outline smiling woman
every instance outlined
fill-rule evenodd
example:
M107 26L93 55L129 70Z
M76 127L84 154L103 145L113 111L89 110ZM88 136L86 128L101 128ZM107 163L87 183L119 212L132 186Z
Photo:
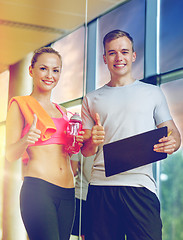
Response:
M42 88L43 92L45 87L49 86L52 88L51 89L56 86L59 80L61 71L62 63L60 54L56 51L51 48L43 48L37 51L36 51L33 57L31 62L31 66L29 67L29 71L30 75L33 79L34 85L34 90L33 94L36 94L37 90L39 93L39 90L35 88Z
M34 53L29 69L29 73L33 80L34 87L31 95L14 97L10 101L9 109L6 122L7 132L6 157L8 161L14 161L22 157L24 164L24 181L21 189L20 198L20 206L22 218L30 240L53 240L57 239L68 240L70 236L71 229L73 221L75 205L74 182L73 175L70 164L70 155L65 151L65 147L67 140L65 132L68 124L67 112L65 108L50 101L51 92L58 82L60 77L62 64L61 57L58 52L51 48L41 48ZM82 145L83 137L80 131L81 136L76 136L76 140Z

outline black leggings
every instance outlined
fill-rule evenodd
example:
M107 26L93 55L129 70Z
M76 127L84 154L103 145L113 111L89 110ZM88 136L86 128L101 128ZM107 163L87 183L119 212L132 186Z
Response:
M63 188L38 178L29 177L25 177L21 190L20 197L20 206L22 218L27 232L30 240L69 240L72 228L75 211L75 192L74 188Z

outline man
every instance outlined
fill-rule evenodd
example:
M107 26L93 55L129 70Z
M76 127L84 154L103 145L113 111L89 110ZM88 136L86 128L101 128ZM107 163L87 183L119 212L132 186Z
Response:
M124 240L126 235L128 240L162 240L162 225L160 217L160 205L156 193L156 185L152 171L152 165L150 164L118 174L109 177L105 177L105 171L102 147L104 144L145 132L157 128L168 126L168 131L173 133L170 136L161 138L158 143L154 147L154 151L171 154L179 148L180 144L180 135L170 115L165 98L159 87L148 84L135 80L132 76L132 64L136 59L136 54L134 50L132 37L125 31L115 30L106 34L103 41L104 47L104 53L103 58L108 67L112 79L103 87L86 95L83 101L82 111L83 127L85 130L85 141L82 150L83 155L88 156L96 153L96 157L94 162L88 195L89 211L88 209L89 226L85 240Z

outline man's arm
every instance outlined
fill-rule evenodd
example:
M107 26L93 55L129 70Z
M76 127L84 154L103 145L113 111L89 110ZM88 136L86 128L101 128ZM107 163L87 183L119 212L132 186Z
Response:
M160 143L155 145L154 146L154 151L158 152L162 152L166 153L171 154L178 150L180 146L181 142L180 134L173 120L170 120L163 123L162 123L157 126L158 128L166 126L168 127L168 133L171 133L166 137L164 137L159 140Z
M98 146L104 142L105 131L104 130L103 126L101 125L100 118L98 113L96 113L95 118L95 124L92 129L93 130L85 129L84 139L84 143L82 148L81 151L83 155L84 156L86 157L94 155L97 151L98 150Z

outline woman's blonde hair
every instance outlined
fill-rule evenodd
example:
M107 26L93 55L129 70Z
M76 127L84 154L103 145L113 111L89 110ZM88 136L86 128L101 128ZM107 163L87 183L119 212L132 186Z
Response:
M50 47L44 47L40 48L34 51L34 54L32 58L31 63L32 68L34 68L35 63L36 63L39 56L45 53L49 53L56 54L59 58L61 62L61 66L62 64L62 60L61 56L58 51L57 51L54 49Z

